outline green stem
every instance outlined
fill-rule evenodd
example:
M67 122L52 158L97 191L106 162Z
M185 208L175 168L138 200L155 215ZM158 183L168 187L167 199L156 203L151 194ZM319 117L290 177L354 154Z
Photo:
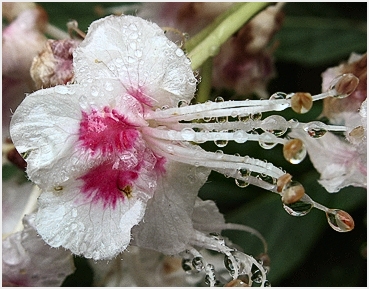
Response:
M196 98L197 102L202 103L206 102L209 98L211 90L212 84L212 73L213 59L212 57L207 59L201 68L201 82L199 83L198 90Z
M208 34L205 38L188 53L188 57L190 58L192 63L191 66L193 70L199 68L208 58L216 55L219 51L221 45L230 37L236 32L248 21L260 11L270 4L268 2L251 2L247 3L243 3L238 5L236 10L224 19L210 32L207 30Z

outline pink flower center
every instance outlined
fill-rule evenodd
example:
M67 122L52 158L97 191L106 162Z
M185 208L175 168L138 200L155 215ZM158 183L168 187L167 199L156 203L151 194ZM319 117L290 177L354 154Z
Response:
M94 203L102 201L105 207L110 206L115 208L118 201L123 201L132 197L136 189L152 195L154 189L145 183L156 183L157 175L164 171L163 165L165 161L163 158L155 156L152 151L148 148L139 131L123 116L116 111L106 107L101 111L94 110L90 113L82 112L82 119L80 123L79 136L79 147L90 154L90 156L98 160L99 165L91 169L79 179L83 180L83 184L81 190L88 200Z

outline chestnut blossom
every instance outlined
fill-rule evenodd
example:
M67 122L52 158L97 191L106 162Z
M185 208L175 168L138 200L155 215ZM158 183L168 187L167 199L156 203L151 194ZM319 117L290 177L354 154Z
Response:
M292 183L290 175L270 163L245 156L206 151L196 144L213 140L219 148L224 147L230 141L241 143L257 140L263 148L269 149L278 144L285 145L290 141L281 137L290 128L305 131L310 125L287 120L275 114L261 121L261 112L280 111L290 107L294 109L301 95L276 93L268 100L225 101L220 97L214 102L189 105L195 93L197 81L184 51L168 39L158 25L134 16L109 16L92 23L84 40L75 50L73 56L74 82L40 90L28 95L12 116L11 137L18 152L27 160L27 175L42 191L38 201L39 205L34 224L41 238L52 247L62 246L75 254L96 260L112 259L132 245L170 255L187 256L195 270L204 271L209 285L217 284L213 266L204 259L197 247L217 251L226 256L227 269L234 279L241 275L250 275L253 266L260 272L260 283L266 284L265 269L252 257L238 251L219 236L210 233L220 233L223 229L251 231L243 225L227 224L213 202L200 200L197 195L212 170L234 178L238 186L256 185L284 196L284 206L291 215L304 215L317 204L309 198L300 184ZM302 145L295 153L289 154L289 162L300 163L307 152ZM311 102L337 93L335 88L326 93L308 98ZM296 202L305 202L306 212L295 211L291 198ZM261 128L264 132L260 134L253 130ZM320 205L320 210L330 210Z
M67 251L49 247L37 233L34 227L34 215L26 215L23 220L24 226L23 230L12 234L5 238L2 243L2 286L40 287L60 286L66 277L74 272L75 268L73 262L72 255Z

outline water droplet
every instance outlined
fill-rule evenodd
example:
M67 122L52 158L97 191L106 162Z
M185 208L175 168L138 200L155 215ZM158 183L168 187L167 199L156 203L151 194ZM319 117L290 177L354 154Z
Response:
M304 188L299 182L294 181L290 181L283 187L282 192L282 202L287 205L290 205L299 201L303 197L305 193L305 189Z
M256 120L260 120L262 117L262 113L260 112L256 112L258 113L251 114L251 119Z
M270 98L268 99L273 100L277 100L286 99L286 96L287 94L283 92L277 92L273 94L272 94Z
M60 192L64 189L63 186L55 186L54 189L54 191Z
M220 123L224 123L228 121L228 117L226 116L218 116L220 117L216 117L216 122Z
M219 53L220 49L220 47L216 45L214 45L210 47L209 50L209 56L213 56L212 57L217 55Z
M227 270L230 272L230 273L232 277L235 273L234 263L233 263L231 258L229 256L225 255L224 258L224 264Z
M272 133L276 136L282 136L287 130L287 121L281 116L277 115L273 115L264 119L261 123L261 127L264 131Z
M195 269L195 270L199 271L202 271L204 268L203 260L202 257L198 257L200 256L196 257L192 260L192 264Z
M137 26L133 23L132 23L127 27L131 30L136 31L137 30Z
M277 145L276 138L276 136L268 132L264 132L264 133L260 135L259 140L259 144L262 148L267 149L271 149Z
M111 91L115 90L114 89L114 88L111 82L107 81L104 86L105 90L110 92Z
M142 57L143 53L142 50L135 50L135 53L134 53L136 57L140 57L138 58Z
M175 52L175 54L179 57L183 56L184 55L184 51L180 48L178 48Z
M354 227L354 221L352 217L346 212L342 210L336 209L329 209L329 210L326 214L329 225L336 231L341 232L347 232L351 231Z
M217 102L224 102L224 98L220 96L219 96L217 97L216 97L214 101Z
M215 275L214 266L211 264L207 264L205 268L206 272L205 280L204 280L207 285L212 286L215 282Z
M77 209L75 208L73 208L72 211L72 216L73 218L77 217L78 213Z
M57 85L59 86L55 86L54 89L56 93L65 94L69 93L69 90L67 86L63 85Z
M296 119L291 119L288 121L292 129L293 128L297 128L299 124L299 121Z
M77 224L76 223L72 223L71 226L72 231L73 230L77 229Z
M262 281L262 277L263 279L262 273L259 269L254 263L252 266L251 272L252 272L251 280L256 283L260 284Z
M224 147L228 144L228 140L214 140L215 145L217 145L219 147Z
M239 121L245 122L249 121L251 116L250 115L250 114L246 115L239 115L238 117Z
M285 143L283 147L283 152L284 158L288 161L293 164L298 164L302 162L306 156L307 152L305 147L303 143L300 139L292 139Z
M271 284L267 279L264 283L264 287L271 287Z
M283 206L287 213L288 213L293 216L303 216L309 213L313 207L313 205L309 203L302 201L297 201L297 202L290 204L283 204Z
M177 105L179 107L185 107L189 105L188 101L184 100L180 100Z
M238 143L245 143L248 139L248 135L245 131L241 130L237 130L233 135L234 141Z
M182 138L187 141L193 141L195 138L196 133L195 132L192 128L184 128L183 130L182 128L181 134Z
M314 121L309 123L308 123L304 126L304 130L312 137L315 138L319 138L325 135L327 131L326 129L326 125L323 123L318 121Z
M249 184L249 183L243 180L235 179L235 182L238 187L242 188L246 188Z
M97 97L99 93L98 94L98 89L94 86L92 86L91 89L91 95L95 97Z
M354 74L350 73L346 73L348 74L343 74L333 79L328 90L329 91L330 91L333 97L340 98L344 98L348 96L355 90L359 83L359 80Z
M191 260L189 259L182 259L182 263L181 263L183 270L187 273L189 273L192 269L191 264Z

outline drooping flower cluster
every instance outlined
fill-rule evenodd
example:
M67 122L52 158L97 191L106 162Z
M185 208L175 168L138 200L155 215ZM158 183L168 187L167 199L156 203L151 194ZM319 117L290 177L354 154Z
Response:
M214 266L207 261L196 248L204 248L220 252L226 256L225 266L233 278L248 274L249 286L254 279L265 286L267 282L264 267L252 257L239 251L216 234L226 229L250 230L240 225L227 224L212 201L202 201L197 196L199 190L206 181L211 170L233 177L239 186L256 185L281 195L286 210L293 215L305 215L315 206L327 212L328 221L337 231L350 231L354 222L346 212L329 209L317 204L306 195L302 186L292 180L290 175L270 163L248 157L205 151L198 144L213 140L218 147L224 147L230 141L241 143L257 141L267 149L283 143L285 157L292 163L300 163L306 155L306 148L299 139L288 140L282 137L288 129L312 135L321 130L321 124L314 122L305 124L274 115L261 120L261 112L283 110L289 107L299 112L308 110L314 100L349 93L332 86L327 92L314 96L302 93L285 94L276 92L269 100L225 101L218 97L215 102L190 105L196 89L197 81L190 66L191 62L177 45L167 39L162 29L155 24L133 16L109 16L92 23L84 40L73 53L74 83L39 90L25 98L12 117L11 128L12 139L19 153L27 160L27 176L42 189L35 221L35 226L42 239L53 247L61 246L76 254L96 260L112 259L132 245L161 252L167 255L179 255L185 259L182 267L205 272L208 285L217 284ZM338 84L354 78L350 75L343 75ZM341 130L347 128L336 126L324 126L328 130ZM255 133L254 128L261 128L263 133Z

